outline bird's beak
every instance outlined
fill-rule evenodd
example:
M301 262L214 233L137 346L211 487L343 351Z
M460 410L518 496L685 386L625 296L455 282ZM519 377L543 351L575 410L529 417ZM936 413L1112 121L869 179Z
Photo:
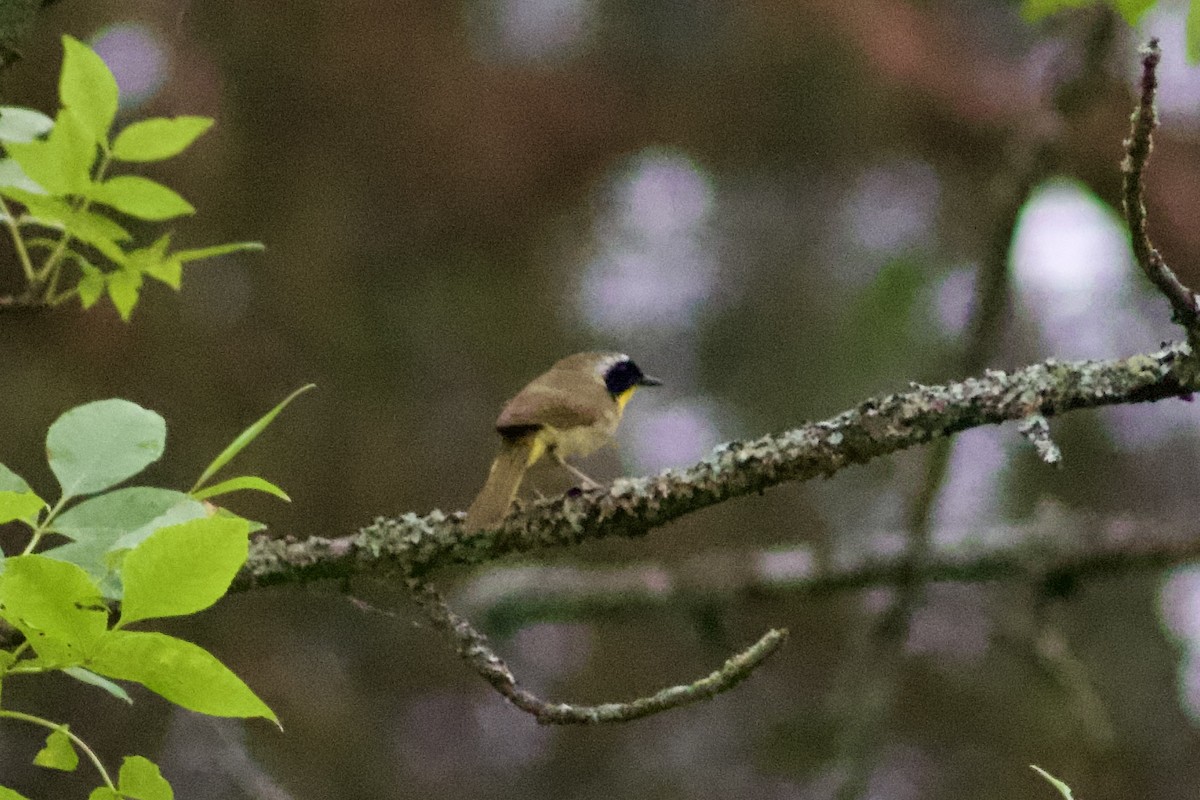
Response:
M643 386L662 386L662 381L651 376L643 375L638 382L638 385Z

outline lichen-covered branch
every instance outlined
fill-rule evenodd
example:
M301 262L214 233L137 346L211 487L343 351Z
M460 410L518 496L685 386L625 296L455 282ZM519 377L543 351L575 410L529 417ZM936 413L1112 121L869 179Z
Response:
M1119 360L1066 362L1051 359L1013 372L987 371L981 376L941 386L917 386L910 391L873 398L835 417L750 441L724 443L700 464L647 477L620 479L610 488L576 492L535 503L510 516L500 528L465 536L460 514L435 511L423 516L408 514L395 519L381 518L353 535L334 539L318 537L302 540L259 538L252 545L250 558L235 583L235 589L332 577L344 578L382 566L398 566L418 577L449 564L477 564L546 547L560 547L611 536L639 536L687 514L779 485L818 477L979 426L1024 420L1034 413L1050 419L1073 411L1187 396L1200 387L1195 362L1187 344L1172 344L1164 349Z
M449 637L459 655L508 700L543 723L572 724L627 721L710 697L746 679L782 642L785 634L775 630L706 678L625 703L584 706L546 702L519 686L510 670L469 622L452 611L424 578L433 569L453 563L474 564L543 547L563 546L608 536L639 536L685 514L787 482L805 480L981 425L1060 415L1074 410L1188 395L1196 388L1196 372L1189 346L1181 344L1118 361L1045 362L1011 373L988 371L981 377L943 386L919 386L909 392L872 399L832 419L751 441L726 443L698 465L649 477L617 480L611 488L579 491L537 503L508 518L500 528L466 535L460 514L405 515L398 519L381 518L352 537L303 541L257 539L234 588L326 577L346 577L378 567L399 567L415 599L438 629ZM904 560L905 585L913 585L916 561Z
M1156 71L1161 55L1157 39L1151 39L1142 52L1143 69L1139 103L1132 115L1130 136L1125 142L1126 156L1122 163L1122 172L1124 177L1123 204L1135 258L1142 270L1172 305L1174 320L1184 326L1192 336L1200 316L1200 310L1195 293L1181 282L1149 240L1144 197L1144 174L1152 149L1152 136L1158 122L1154 103L1157 85Z

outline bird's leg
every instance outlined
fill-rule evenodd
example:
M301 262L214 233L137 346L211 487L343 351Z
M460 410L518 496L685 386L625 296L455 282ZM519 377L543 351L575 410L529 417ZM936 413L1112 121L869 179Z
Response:
M557 451L553 451L552 456L560 466L569 472L583 483L585 488L599 488L600 484L572 465L565 461Z

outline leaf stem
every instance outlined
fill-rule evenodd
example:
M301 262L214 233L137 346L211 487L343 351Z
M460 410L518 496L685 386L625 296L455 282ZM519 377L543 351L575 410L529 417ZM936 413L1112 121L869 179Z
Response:
M58 723L36 716L15 711L0 710L0 718L8 718L24 721L63 733L78 747L83 751L96 768L105 784L112 791L116 792L116 786L97 755L80 737L70 731L67 725Z
M62 260L72 237L69 226L64 229L62 237L44 263L40 272L36 277L41 281L47 281L48 286L42 300L49 304L50 300L57 285ZM112 159L111 153L105 147L103 156L97 167L93 182L101 181ZM83 195L74 209L74 214L80 214L86 212L91 202L91 197Z
M77 285L53 297L47 297L45 301L46 305L51 306L58 306L70 299L79 294L79 289Z
M48 527L50 523L62 509L66 502L71 498L66 493L50 511L45 518L34 530L31 538L24 550L22 551L22 555L27 555L31 553L44 535L48 532Z
M31 289L38 281L25 243L20 233L18 224L12 212L2 197L0 197L0 211L4 216L6 225L9 229L24 273Z

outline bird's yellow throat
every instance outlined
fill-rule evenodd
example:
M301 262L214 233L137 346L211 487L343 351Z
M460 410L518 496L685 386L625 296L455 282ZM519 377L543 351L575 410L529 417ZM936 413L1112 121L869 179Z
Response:
M615 397L619 409L622 414L626 405L637 389L637 386L632 386L627 389Z

